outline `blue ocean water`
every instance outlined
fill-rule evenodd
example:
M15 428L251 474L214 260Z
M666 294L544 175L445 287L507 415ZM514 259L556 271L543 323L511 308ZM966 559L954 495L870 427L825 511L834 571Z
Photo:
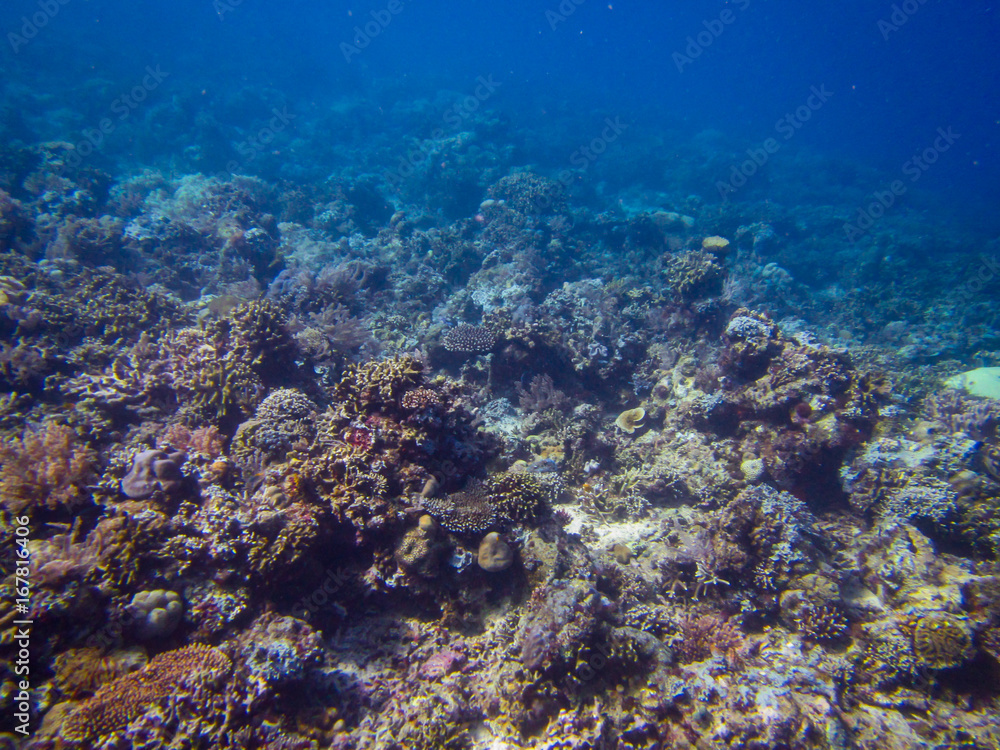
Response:
M288 106L305 121L341 96L377 96L383 108L401 97L433 97L439 89L472 93L481 75L499 83L482 105L539 130L558 118L565 140L543 139L529 159L557 167L566 149L609 115L635 126L632 131L681 143L700 132L717 131L734 147L751 148L775 134L777 121L806 104L812 87L825 87L832 95L782 145L779 162L803 150L879 170L888 180L901 174L907 161L933 147L939 127L961 136L928 170L920 166L919 187L992 226L1000 188L996 106L1000 64L994 50L1000 34L995 6L988 2L955 3L938 0L797 5L771 0L678 3L514 2L501 4L406 2L312 3L301 0L275 5L252 0L184 1L167 5L53 0L46 2L5 2L0 17L6 40L2 50L5 138L78 140L121 92L140 82L148 65L158 66L170 76L132 115L150 130L164 131L170 143L138 144L128 137L110 136L101 150L138 161L184 163L178 148L222 149L197 123L211 115L222 128L251 129L256 107ZM237 96L259 100L241 107Z

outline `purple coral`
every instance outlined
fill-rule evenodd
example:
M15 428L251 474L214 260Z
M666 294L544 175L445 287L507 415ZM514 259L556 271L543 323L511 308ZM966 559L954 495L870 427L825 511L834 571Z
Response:
M183 483L180 467L187 458L183 452L168 453L158 450L147 450L136 455L131 469L121 481L122 492L131 499L142 499L150 497L158 488L170 493L180 489Z

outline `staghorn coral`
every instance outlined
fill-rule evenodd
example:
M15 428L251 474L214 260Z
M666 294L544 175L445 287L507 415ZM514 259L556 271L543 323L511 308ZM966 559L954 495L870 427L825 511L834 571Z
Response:
M418 386L423 379L423 365L414 357L402 357L388 360L375 360L349 368L335 390L335 397L352 408L373 411L383 407L397 407L405 392Z
M223 651L204 645L193 645L160 654L138 671L121 676L104 685L91 697L75 708L63 724L62 735L68 741L89 746L109 740L113 735L123 732L131 721L137 718L153 705L180 690L192 689L215 682L225 677L232 668L232 661Z
M228 348L227 344L211 333L185 328L170 338L166 345L166 353L171 366L170 383L182 408L194 412L198 420L206 418L228 423L250 412L264 396L265 386L247 360Z
M87 502L89 498L85 485L93 479L97 455L93 450L81 444L75 432L69 427L50 419L38 427L26 426L20 435L7 434L0 442L0 504L16 514L35 507L60 508L74 508Z
M699 249L670 255L665 259L665 271L668 285L677 297L688 300L718 292L722 287L723 271L714 254L705 250Z
M17 331L26 341L38 346L75 344L87 337L120 347L136 342L143 333L156 341L170 326L183 323L185 318L177 301L158 291L139 287L104 268L87 268L73 262L53 261L43 266L31 264L20 269L19 277L23 283L32 288L32 294L7 314L17 320Z
M297 353L295 342L290 332L285 314L280 307L267 300L257 300L242 304L233 311L230 319L218 321L219 332L229 340L230 349L236 357L248 363L266 386L280 385L296 369L295 360Z

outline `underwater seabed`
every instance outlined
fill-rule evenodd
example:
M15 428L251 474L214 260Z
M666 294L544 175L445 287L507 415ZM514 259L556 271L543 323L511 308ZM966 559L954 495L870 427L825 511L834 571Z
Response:
M626 146L597 167L601 183L521 167L492 113L471 115L467 131L425 141L428 157L392 173L398 154L377 148L354 155L372 169L316 181L134 169L114 173L69 160L73 143L7 146L0 175L0 493L3 511L0 694L6 743L19 748L659 748L988 748L1000 744L1000 403L991 389L1000 360L995 309L971 255L935 266L927 247L996 249L901 208L853 245L842 233L859 197L795 206L757 197L715 203L692 193L709 143L689 143L662 191L627 179L642 155ZM787 164L780 192L791 195L807 167Z

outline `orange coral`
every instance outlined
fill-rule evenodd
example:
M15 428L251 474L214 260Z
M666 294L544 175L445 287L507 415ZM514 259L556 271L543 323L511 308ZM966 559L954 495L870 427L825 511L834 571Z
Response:
M0 504L15 513L20 513L36 505L43 505L53 509L62 506L71 507L85 503L87 496L84 486L91 478L96 455L90 448L79 444L76 434L70 427L47 420L41 428L26 427L20 437L8 437L0 441Z
M130 722L141 716L151 703L167 698L182 688L195 689L219 679L228 673L232 665L230 658L220 650L200 644L165 652L156 657L140 670L117 678L101 687L93 696L78 706L62 726L63 737L70 742L89 743L125 730Z

